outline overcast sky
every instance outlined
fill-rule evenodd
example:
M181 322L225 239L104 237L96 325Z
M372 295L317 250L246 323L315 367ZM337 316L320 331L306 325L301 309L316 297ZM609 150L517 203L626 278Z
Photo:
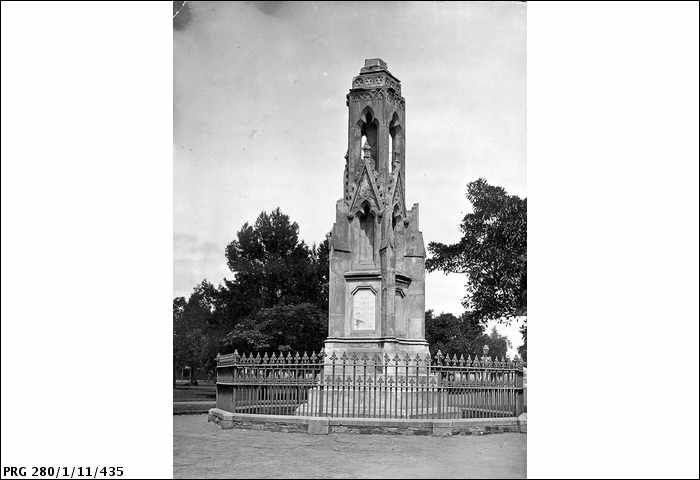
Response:
M337 3L257 2L241 3L187 2L187 9L174 32L174 295L186 295L204 278L217 285L228 274L223 250L244 222L253 222L261 211L279 207L300 225L300 236L309 244L322 241L334 222L336 200L342 197L343 157L347 148L347 109L344 99L365 58L384 58L392 74L400 79L406 103L406 204L420 203L420 227L427 245L429 241L455 242L459 237L458 225L469 207L464 195L466 183L481 177L517 195L526 196L525 127L526 20L525 5L519 2L447 3ZM426 282L426 308L461 314L465 276L430 273Z

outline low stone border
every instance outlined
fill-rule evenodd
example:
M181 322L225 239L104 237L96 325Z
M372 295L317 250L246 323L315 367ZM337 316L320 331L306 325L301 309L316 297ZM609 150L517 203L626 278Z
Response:
M465 434L479 435L493 433L516 432L527 433L527 421L526 414L516 417L499 418L442 420L434 419L396 419L317 417L299 416L243 414L232 413L218 408L209 409L208 421L216 423L223 429L237 428L287 432L296 432L314 434L345 433L423 435L446 436Z

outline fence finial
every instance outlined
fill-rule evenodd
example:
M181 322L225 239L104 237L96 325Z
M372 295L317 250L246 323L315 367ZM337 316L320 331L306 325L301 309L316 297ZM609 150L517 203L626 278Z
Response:
M300 360L300 352L264 352L263 363L259 352L242 355L243 362L232 362L232 354L218 355L217 384L232 385L234 389L254 396L255 408L267 411L270 391L273 398L282 398L290 385L307 390L315 386L325 388L329 392L353 392L353 403L357 394L363 395L365 403L369 391L383 396L394 412L388 412L388 418L397 418L404 415L392 407L396 401L388 401L386 395L397 393L394 389L413 388L418 391L404 393L420 399L423 394L436 399L437 405L448 405L442 401L451 400L454 389L478 387L480 398L461 398L459 407L483 409L483 400L490 402L489 410L478 414L487 417L501 417L517 414L522 404L523 389L522 384L524 362L519 358L478 356L478 350L473 360L469 353L466 361L463 355L437 353L434 358L441 365L431 370L432 360L430 355L414 353L416 364L427 362L423 373L418 373L424 368L410 367L411 356L395 354L392 359L386 352L383 356L385 363L382 368L370 368L370 376L361 370L358 376L354 369L351 376L343 364L342 373L335 362L338 354L332 351L332 370L326 369L331 362L301 365L293 365L294 355ZM382 362L381 353L351 352L341 352L344 360L362 358L366 360ZM406 367L406 375L401 375L400 369L395 376L390 364L392 360L401 368ZM338 412L341 416L355 413L350 402L348 411L343 405ZM450 418L451 412L438 412L438 418ZM293 403L312 401L307 399L294 397ZM511 367L506 370L494 371L492 367ZM508 387L509 395L503 395L503 386ZM304 351L304 359L308 362L308 354ZM311 361L317 356L312 352ZM319 416L327 412L318 411Z
M420 366L421 361L421 357L419 353L416 353L415 362L416 362L416 366Z
M435 357L436 361L439 365L442 365L443 359L444 357L440 349L438 349L438 350Z

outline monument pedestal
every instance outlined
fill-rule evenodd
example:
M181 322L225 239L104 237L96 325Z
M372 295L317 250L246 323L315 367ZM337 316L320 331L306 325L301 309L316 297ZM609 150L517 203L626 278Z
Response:
M319 386L307 391L307 401L298 407L295 414L302 416L311 416L377 418L441 418L450 414L452 410L459 411L455 407L448 405L448 397L436 387L428 388L424 386L418 389L409 387L346 386Z
M382 360L386 354L392 361L397 354L403 364L407 355L412 362L418 354L421 359L429 359L430 355L427 341L420 339L404 339L393 337L356 337L334 338L330 337L324 343L324 351L326 355L326 369L330 363L328 359L335 354L337 366L341 363L340 359L345 354L349 360L354 354L361 361L364 356L372 360L380 359Z

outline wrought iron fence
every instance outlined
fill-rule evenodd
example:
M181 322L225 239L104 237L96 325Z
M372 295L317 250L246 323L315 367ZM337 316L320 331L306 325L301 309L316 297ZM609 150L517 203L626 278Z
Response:
M435 358L416 356L375 357L352 355L299 354L241 355L237 353L217 356L217 408L238 413L342 417L407 418L485 418L518 416L524 409L523 386L523 362L487 357L444 356L439 350Z

